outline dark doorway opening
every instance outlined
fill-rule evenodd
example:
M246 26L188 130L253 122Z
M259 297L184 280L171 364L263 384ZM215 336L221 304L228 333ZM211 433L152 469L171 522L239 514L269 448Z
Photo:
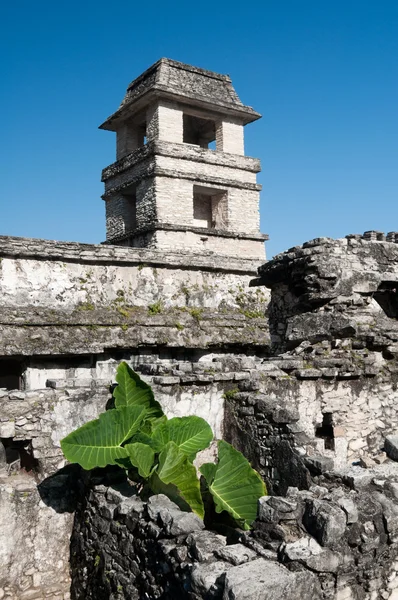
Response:
M5 388L8 390L22 390L22 380L23 366L21 361L13 359L0 359L0 388Z
M27 472L38 472L39 468L39 464L37 459L35 459L33 455L32 440L15 440L12 438L0 438L0 444L3 445L5 453L5 466L8 472L23 470Z
M328 450L335 450L335 441L333 427L333 413L325 413L323 416L323 420L321 425L317 426L315 432L315 437L320 438L324 440L324 448Z
M383 310L388 317L398 319L398 281L383 281L378 287L377 291L373 293L373 297Z

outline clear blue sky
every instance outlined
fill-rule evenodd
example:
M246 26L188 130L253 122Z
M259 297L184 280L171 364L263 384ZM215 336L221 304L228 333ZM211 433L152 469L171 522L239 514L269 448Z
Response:
M5 2L0 14L0 50L2 69L0 108L2 117L1 144L0 234L93 242L105 240L104 208L100 170L115 160L114 134L96 129L118 106L129 82L155 61L164 56L230 75L241 99L264 115L262 119L246 128L246 153L261 158L263 171L258 179L263 186L261 205L262 231L270 234L268 256L317 236L339 237L369 229L398 230L398 0L266 0L243 3L203 0L199 2L148 2L88 0Z

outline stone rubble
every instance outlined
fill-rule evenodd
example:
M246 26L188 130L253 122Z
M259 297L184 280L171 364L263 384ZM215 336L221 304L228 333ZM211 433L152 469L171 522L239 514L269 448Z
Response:
M315 477L308 491L290 487L285 496L265 496L259 500L258 518L250 532L204 529L203 522L192 513L182 513L176 505L163 495L152 496L145 502L138 497L135 487L123 479L123 474L114 470L98 472L92 479L81 482L81 491L71 543L72 599L121 600L135 598L193 599L275 600L285 597L292 600L339 600L343 598L359 600L395 599L398 587L398 464L390 462L374 468L365 482L358 476L352 479L344 469Z

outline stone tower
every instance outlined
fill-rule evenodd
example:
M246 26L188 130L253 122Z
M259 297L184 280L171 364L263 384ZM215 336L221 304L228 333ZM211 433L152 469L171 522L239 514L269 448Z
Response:
M118 110L103 123L100 128L116 132L117 140L116 162L103 170L102 180L105 184L104 198L106 205L107 243L163 250L181 250L196 253L209 253L263 260L265 256L264 241L268 238L259 230L259 192L261 188L256 182L256 175L260 170L260 160L244 156L244 125L259 119L260 115L251 108L242 104L233 87L230 77L162 58L131 83Z

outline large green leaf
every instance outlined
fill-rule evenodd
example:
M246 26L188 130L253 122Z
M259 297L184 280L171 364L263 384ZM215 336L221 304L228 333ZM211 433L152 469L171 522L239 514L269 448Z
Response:
M128 454L131 462L133 466L137 468L140 476L144 478L149 478L154 462L155 457L155 453L153 449L148 445L140 442L130 444L126 444L124 447Z
M153 447L159 451L171 441L175 443L184 454L193 460L197 452L208 447L213 438L213 433L211 428L205 420L196 416L188 416L186 417L175 417L160 425L156 428L152 436L153 443Z
M91 421L74 431L61 440L61 447L66 458L72 463L77 463L87 470L97 467L103 467L113 464L128 456L126 449L122 446L139 428L147 413L145 406L138 406L132 405L110 410L100 415L99 419Z
M147 434L148 436L152 435L156 428L165 423L168 421L168 420L165 414L160 417L154 417L147 420L146 420L141 429L141 430L143 434Z
M191 508L187 502L183 499L178 489L175 485L170 483L166 484L160 480L155 470L151 475L149 480L151 491L155 494L164 494L169 498L183 511L187 512L191 512Z
M128 366L126 362L122 362L117 369L116 380L118 384L114 390L113 395L115 399L115 405L117 409L122 407L131 405L144 406L148 412L147 417L161 417L163 413L161 406L154 398L153 392L150 386L146 383Z
M216 512L220 513L225 510L245 529L249 529L257 514L258 499L267 493L265 485L256 471L250 465L246 458L238 451L225 441L218 441L218 448L219 461L215 468L208 463L199 468L206 480L215 504Z
M164 448L159 456L159 463L156 472L157 477L165 484L173 484L178 489L178 493L196 514L203 518L204 514L204 508L200 488L200 483L197 477L197 473L195 468L184 453L174 442L170 441ZM151 487L156 488L156 481L151 481Z
M217 464L213 463L205 463L200 467L200 471L204 477L206 481L208 486L210 486L213 482L217 469Z

